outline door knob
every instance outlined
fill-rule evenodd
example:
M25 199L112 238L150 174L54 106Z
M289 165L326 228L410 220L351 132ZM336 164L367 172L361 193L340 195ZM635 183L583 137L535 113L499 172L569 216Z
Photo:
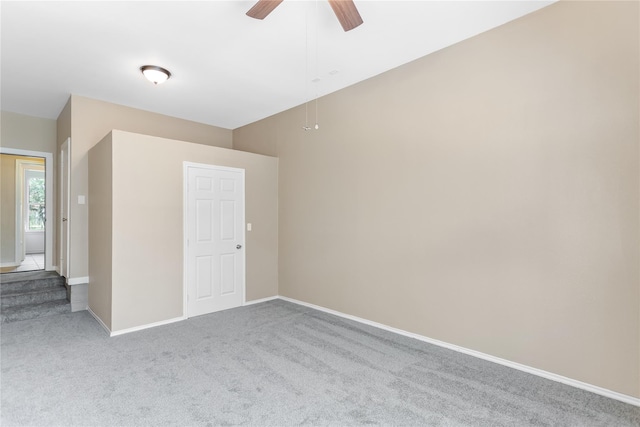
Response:
M67 218L62 218L62 221L65 222L67 221Z
M242 247L243 246L239 244L235 247L238 249L241 249Z

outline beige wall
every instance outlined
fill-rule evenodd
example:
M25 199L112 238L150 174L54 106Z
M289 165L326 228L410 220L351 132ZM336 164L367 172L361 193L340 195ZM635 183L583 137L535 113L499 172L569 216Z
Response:
M113 182L112 277L112 317L110 326L113 332L183 316L183 161L245 168L246 221L252 223L253 231L246 233L246 297L248 301L278 295L277 258L277 189L278 159L255 154L114 130L112 134L113 174L91 171L91 183L98 182L94 174L101 174L103 179L111 177ZM94 211L104 209L100 204L103 198L93 194L92 184L89 203L91 217L90 230L90 307L105 302L96 294L107 288L94 274L94 266L98 266L107 255L95 252L108 237L101 229L106 218L94 221ZM90 157L100 159L108 141L105 140L92 149ZM92 238L99 234L101 238Z
M1 197L0 212L0 264L8 266L16 263L15 250L15 240L16 202L15 161L17 157L3 154L0 157L0 193Z
M56 120L35 117L4 111L0 112L0 142L2 147L50 153L56 153Z
M319 131L303 132L304 112L302 106L234 131L234 149L279 156L279 290L280 294L514 361L640 398L639 197L639 11L637 2L560 2L513 22L321 99Z
M29 116L5 111L1 111L0 116L0 147L5 148L50 153L54 154L54 164L45 166L53 168L54 183L57 175L55 158L56 146L56 121L54 120ZM2 207L2 214L0 236L1 244L0 263L15 262L15 188L9 189L15 186L15 158L11 167L7 163L8 159L3 156L2 169L2 189L0 195ZM56 200L50 208L53 214L52 220L56 221ZM55 249L56 233L54 226L53 239ZM57 266L54 248L53 264Z
M59 154L59 148L67 139L71 137L71 99L70 97L63 109L59 115L56 124L57 134L57 138L56 153Z
M57 142L55 151L56 167L58 175L59 177L60 159L60 147L67 139L71 137L71 99L69 99L57 119L56 126L57 135L56 140ZM54 243L54 251L55 255L54 260L54 264L56 265L60 264L60 248L61 242L57 240ZM55 198L56 204L58 207L60 200L60 178L55 180ZM62 236L62 221L56 221L55 224L56 236ZM67 212L67 216L68 220L73 221L69 212ZM60 207L55 211L57 216L60 212ZM71 178L71 173L69 175Z
M112 231L113 208L112 185L113 178L112 145L112 136L110 132L103 140L89 151L89 193L91 197L91 208L89 212L89 223L93 225L89 230L89 265L91 290L88 303L90 308L104 323L108 328L112 329Z
M112 129L118 129L150 135L193 142L200 144L230 148L232 144L232 132L229 130L110 103L72 95L69 104L71 147L71 200L69 225L70 229L70 277L75 278L87 277L88 273L88 212L87 205L78 205L78 195L88 195L88 151ZM66 138L62 131L57 142L61 144ZM144 156L146 157L153 153L153 149Z

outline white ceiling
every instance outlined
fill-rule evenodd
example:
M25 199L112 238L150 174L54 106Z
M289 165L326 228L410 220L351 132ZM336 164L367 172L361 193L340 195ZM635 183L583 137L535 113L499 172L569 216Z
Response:
M502 1L379 1L355 0L365 24L347 33L342 30L326 0L306 1L286 0L262 22L245 16L253 1L72 1L58 2L4 1L0 3L1 27L1 106L3 110L56 119L71 93L231 129L247 124L301 104L308 100L343 88L480 33L548 5L554 1L530 0ZM171 70L173 77L163 85L154 86L142 77L138 67L146 64L159 65Z

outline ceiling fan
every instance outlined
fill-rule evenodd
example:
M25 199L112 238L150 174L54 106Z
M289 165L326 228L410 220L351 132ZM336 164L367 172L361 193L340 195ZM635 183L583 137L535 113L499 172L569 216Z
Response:
M363 23L363 21L353 1L354 0L328 0L337 18L345 31L349 31L357 27ZM250 17L262 20L272 12L283 0L260 0L245 14Z

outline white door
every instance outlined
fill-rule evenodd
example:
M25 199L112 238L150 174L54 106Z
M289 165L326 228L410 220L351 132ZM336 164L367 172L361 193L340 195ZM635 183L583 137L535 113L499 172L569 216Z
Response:
M244 170L240 169L185 163L186 197L186 284L187 317L195 316L240 306L244 303L245 281L244 214Z
M59 165L60 163L60 205L60 239L59 261L60 275L68 279L69 261L69 247L68 243L69 237L68 221L69 217L69 202L70 180L70 139L68 138L61 146Z

